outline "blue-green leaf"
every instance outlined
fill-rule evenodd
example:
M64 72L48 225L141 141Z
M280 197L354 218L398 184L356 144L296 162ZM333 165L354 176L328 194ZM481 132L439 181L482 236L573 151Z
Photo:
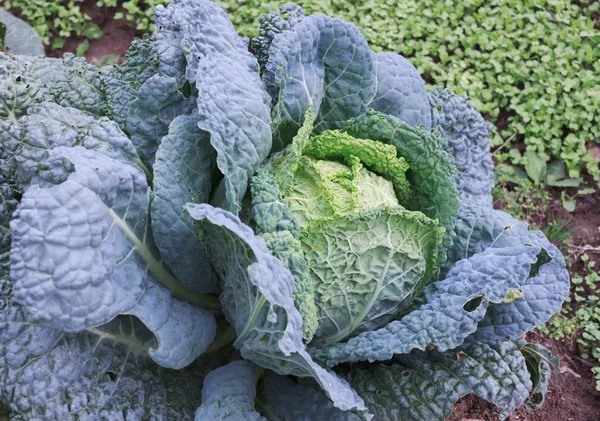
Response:
M425 83L413 65L400 54L384 52L374 54L374 66L376 91L367 106L379 112L397 117L412 126L422 125L427 129L431 129L431 110L425 87Z
M149 39L145 38L132 41L126 54L124 62L117 66L107 68L106 74L103 75L103 84L107 100L105 114L124 128L127 126L127 117L130 104L137 98L137 91L147 80L158 72L158 63L157 52L154 47L154 43Z
M4 170L13 183L23 188L31 184L57 184L65 180L71 167L62 157L51 153L54 148L79 146L101 153L117 161L135 165L146 171L130 141L114 122L103 117L97 118L73 108L66 108L51 102L44 102L28 108L28 113L17 120L8 120L1 123L0 136L1 146L5 153L6 165Z
M71 54L67 54L61 59L41 57L14 56L0 53L0 72L3 76L2 84L4 89L0 89L0 94L3 98L3 102L0 106L0 118L9 113L2 108L10 106L15 117L19 117L31 106L43 101L52 101L65 107L73 107L99 116L104 115L107 107L106 97L103 86L103 70Z
M248 40L240 37L235 30L225 11L216 3L205 0L174 0L167 6L158 5L155 10L156 20L159 27L175 33L171 37L179 40L179 45L185 56L187 62L186 77L190 82L203 77L203 73L199 68L199 61L210 54L219 53L224 55L254 71L258 70L256 60L248 50Z
M46 99L51 100L65 107L71 107L100 116L104 115L106 108L106 97L103 86L103 70L82 58L67 53L60 59L38 57L28 62L21 61L24 67L32 77L42 82L47 88L50 94Z
M298 23L290 30L283 32L275 37L269 50L269 57L263 77L276 106L273 111L276 130L275 149L280 149L291 141L303 123L307 109L312 106L318 115L314 124L314 133L320 133L329 129L341 129L347 120L365 112L367 103L373 97L374 89L373 55L365 39L356 27L342 20L323 16L308 16Z
M168 132L169 125L177 116L190 113L195 102L195 98L187 98L179 91L176 79L164 76L154 75L144 82L137 93L136 99L129 104L127 118L127 127L131 140L143 162L150 166L154 163L156 151L161 140Z
M531 412L537 410L542 406L548 391L551 374L551 367L560 373L561 371L559 358L554 356L543 346L539 344L530 343L520 340L519 343L520 349L527 363L533 385L529 398L526 403L527 410Z
M36 322L28 318L24 309L11 299L10 283L0 279L0 369L0 399L24 420L85 419L122 419L124 413L133 419L153 418L179 420L193 420L193 411L200 403L201 378L209 371L231 358L231 352L221 352L199 357L195 365L183 371L167 370L151 362L147 357L147 350L157 345L154 337L142 323L129 316L119 316L107 324L75 334L66 334Z
M211 372L205 377L202 392L202 405L196 410L195 421L267 421L256 412L254 408L254 401L256 394L256 385L257 379L256 370L253 364L247 361L239 360L230 363Z
M33 56L44 55L44 47L40 38L35 29L24 21L12 15L2 8L0 8L0 23L6 24L6 32L4 41L5 51L15 55L20 55Z
M195 84L199 91L198 106L200 119L198 126L211 134L210 142L217 152L217 165L225 178L225 194L227 209L235 213L241 209L241 201L246 192L250 176L270 152L272 144L270 122L270 99L257 73L235 60L215 52L198 62L198 79Z
M257 58L261 71L265 71L265 66L269 57L269 50L275 36L280 33L291 29L296 24L304 19L304 12L301 6L292 3L286 3L277 9L260 17L259 20L260 25L259 30L259 35L251 40L252 50Z
M26 113L31 106L45 100L49 93L47 89L42 82L31 76L23 64L30 62L30 59L25 57L16 57L8 54L0 53L0 89L0 126L3 122L1 120L15 120ZM0 134L6 129L2 128Z
M438 87L429 93L432 115L432 128L440 132L443 136L445 149L452 155L459 174L456 180L456 185L463 200L476 201L485 205L491 206L492 202L491 192L494 185L493 171L494 167L488 137L492 126L484 120L480 113L471 106L466 96L454 94L450 89Z
M0 280L9 276L9 261L11 241L11 234L9 224L12 218L13 213L18 204L17 200L15 198L15 192L8 182L7 178L2 174L3 170L0 170Z
M97 152L78 147L70 148L61 147L53 150L74 164L76 170L61 184L46 188L31 187L25 193L12 221L11 277L15 299L26 308L32 318L63 332L77 332L106 323L121 314L133 315L140 319L156 336L159 345L148 350L148 354L158 363L167 367L182 368L190 363L205 350L214 337L216 330L214 316L206 311L172 298L165 288L158 285L157 279L168 285L181 297L187 297L186 292L153 255L147 241L147 218L150 192L143 172L137 167L119 162Z
M484 206L466 203L461 208L455 224L456 240L449 252L449 264L462 259L467 259L489 247L497 247L504 243L510 231L519 230L527 234L527 243L532 244L538 251L535 262L525 278L521 278L518 284L511 287L518 292L515 299L491 305L469 341L480 341L491 342L507 340L516 340L529 330L546 322L552 315L558 311L569 293L569 278L563 257L558 249L547 240L540 231L527 231L527 225L516 220L506 213Z
M215 175L216 154L209 141L209 134L198 128L198 114L178 116L170 125L168 135L163 138L156 154L156 160L154 164L154 196L151 207L152 230L154 239L163 259L179 280L191 288L204 293L215 293L219 291L217 278L211 268L203 245L195 232L192 219L184 212L184 205L189 202L200 203L208 202Z
M522 405L528 397L532 384L525 360L518 347L513 342L501 342L491 345L477 344L442 354L436 353L404 358L397 363L389 365L376 364L353 370L347 375L350 382L365 400L369 408L379 420L434 421L442 421L451 415L454 404L463 396L472 393L500 407L502 419Z

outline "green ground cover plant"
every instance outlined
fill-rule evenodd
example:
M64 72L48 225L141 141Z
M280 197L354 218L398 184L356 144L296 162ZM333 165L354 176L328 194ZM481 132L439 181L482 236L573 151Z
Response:
M559 313L554 316L538 330L555 340L560 340L568 338L575 338L582 357L591 363L591 369L596 380L596 389L600 391L600 308L598 304L600 300L600 275L598 265L599 248L586 245L581 246L572 246L567 254L566 259L570 267L578 266L572 281L574 288L573 293Z
M154 8L159 4L163 5L168 4L171 0L127 0L123 1L113 0L98 0L96 4L100 7L115 7L119 5L122 6L122 10L115 13L114 18L117 19L124 19L134 25L137 30L146 32L147 31L154 31L156 28L153 22L153 18Z

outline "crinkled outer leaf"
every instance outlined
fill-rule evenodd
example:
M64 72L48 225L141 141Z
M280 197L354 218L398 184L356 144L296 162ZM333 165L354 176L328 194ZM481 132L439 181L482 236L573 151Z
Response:
M256 396L256 385L257 379L255 366L248 361L238 360L216 369L211 372L205 377L202 392L202 405L196 410L195 421L267 421L254 410L254 400Z
M8 278L9 272L9 257L10 253L11 237L9 225L12 215L18 204L17 200L15 198L15 193L0 169L0 279Z
M459 192L463 200L475 201L484 205L491 206L492 202L491 192L494 186L493 175L494 167L488 137L492 126L471 106L466 95L457 95L447 88L438 87L429 93L432 115L432 128L440 132L444 139L444 148L453 156L455 164L459 172L456 183Z
M315 220L302 230L301 236L302 248L310 269L309 274L315 289L315 298L318 309L319 326L311 345L337 343L361 332L372 330L385 325L395 318L396 314L404 312L412 302L413 297L421 290L435 267L438 247L442 240L443 233L435 222L418 212L408 211L400 207L367 212L356 215L326 220Z
M44 55L44 47L40 38L35 29L24 21L12 15L2 8L0 8L0 23L6 24L6 32L4 41L5 47L5 51L15 55L20 55L33 56Z
M486 249L455 263L444 279L426 286L418 306L399 320L389 323L385 328L363 333L343 344L337 344L313 350L312 354L319 361L329 366L345 362L388 360L395 354L405 354L414 349L424 350L432 347L442 351L452 349L462 344L469 335L473 334L468 340L473 342L486 341L494 342L520 332L518 336L544 321L557 311L566 296L561 289L568 288L568 277L562 257L544 237L541 233L527 230L524 224L508 225ZM509 303L502 303L506 298L513 296L516 290L523 289L524 293L530 283L534 284L539 295L527 294ZM556 296L550 296L549 291L556 290ZM551 260L544 259L544 255L549 255ZM536 317L537 323L529 324Z
M189 202L202 203L209 201L216 170L216 154L210 143L209 134L198 128L198 114L178 116L170 125L168 135L163 138L156 154L156 160L154 164L154 196L151 206L152 231L154 239L163 259L176 276L187 286L202 293L215 293L219 291L218 280L211 267L202 243L196 234L193 222L184 210L184 205Z
M9 187L2 180L0 187L2 202L0 209L0 246L2 250L0 257L0 401L9 405L17 419L30 420L78 420L119 419L138 420L151 418L167 420L192 420L192 410L199 404L200 380L211 368L221 364L228 354L221 352L208 358L200 357L199 367L189 368L183 373L160 370L145 357L149 349L157 346L155 336L133 316L118 316L106 325L90 328L78 334L65 334L47 325L32 320L26 313L24 308L13 299L12 283L8 277L8 248L11 238L7 227L16 204Z
M528 397L532 385L525 361L518 347L513 342L500 342L492 345L477 344L452 352L443 354L429 353L426 357L408 358L402 359L400 364L385 365L376 364L353 370L348 374L347 378L365 400L369 408L379 420L427 421L444 420L451 414L454 403L463 396L472 393L500 407L502 420L522 405Z
M299 22L303 20L305 16L302 7L293 3L288 3L281 6L275 11L262 15L259 19L259 35L251 39L251 44L252 50L257 58L261 71L265 71L265 66L268 60L270 47L276 35L290 29Z
M188 204L186 208L192 217L197 220L201 236L205 243L212 262L223 283L223 291L220 298L225 316L238 333L234 346L240 350L243 357L280 374L291 374L301 377L314 377L337 408L344 410L356 410L368 419L363 403L345 381L314 363L306 351L302 339L302 319L292 300L294 281L292 275L282 262L270 254L262 238L254 235L253 231L241 222L238 217L222 209L205 204Z
M367 106L379 112L397 117L412 126L422 125L427 129L431 129L431 110L424 82L415 67L404 57L395 53L383 52L374 54L375 85L376 89L374 94Z
M237 213L241 208L241 202L248 185L249 178L271 150L272 139L269 103L270 99L257 73L251 70L238 61L217 53L213 53L198 62L198 79L195 84L199 91L198 100L198 107L200 118L199 127L210 133L212 145L217 152L217 165L225 178L226 201L228 210Z
M81 146L87 149L96 151L120 162L129 163L143 167L131 142L115 123L103 117L97 118L73 108L66 108L51 102L45 102L29 108L28 113L16 121L8 120L0 123L0 139L6 165L3 165L5 173L16 184L21 187L29 185L31 182L56 184L65 180L72 166L59 156L51 156L51 150L63 146Z
M506 213L473 203L465 203L461 208L455 224L456 239L449 253L450 263L459 259L465 259L483 251L488 247L497 247L505 241L509 232L520 231L527 235L529 243L540 250L537 262L531 269L527 277L520 279L519 284L512 287L519 292L518 298L490 306L478 328L469 340L475 342L481 341L490 342L506 340L516 340L531 329L544 323L559 310L569 293L569 276L566 270L564 259L559 250L547 240L540 231L527 231L527 225L516 220Z
M362 114L366 109L366 105L373 96L374 88L373 56L365 39L356 27L342 20L325 16L308 16L288 30L276 35L269 50L269 56L263 76L268 89L276 104L274 110L275 136L274 149L278 150L289 144L303 123L307 109L312 106L318 114L313 129L317 134L329 129L341 129L349 118Z
M156 22L168 31L180 32L180 45L185 55L187 62L186 78L191 81L202 78L203 71L199 69L199 61L206 56L216 53L222 54L255 71L257 67L256 59L248 50L248 40L240 37L235 30L225 11L218 4L205 0L174 0L166 7L158 5L155 10Z
M469 202L464 202L458 212L454 226L455 236L452 247L448 249L446 266L449 270L455 263L463 259L467 259L476 254L482 252L493 244L496 240L507 228L511 229L526 230L527 224L513 218L505 212L497 211L490 207L482 206Z
M50 95L46 87L42 84L40 80L35 79L27 70L25 64L30 62L31 58L27 57L18 57L0 52L0 130L4 130L3 124L3 120L10 119L15 120L26 113L31 106L43 101Z
M129 106L137 97L137 93L140 88L147 80L158 72L158 61L157 52L151 39L146 38L134 40L127 51L125 59L123 63L117 66L113 66L103 77L103 85L107 100L105 114L118 123L122 128L126 128Z
M281 376L269 371L263 377L259 400L263 405L261 406L270 421L357 421L361 419L359 415L351 412L344 412L333 406L331 402L325 395L306 385L295 382L287 377Z
M77 57L71 54L65 54L62 59L44 58L36 58L27 63L22 63L33 78L41 81L47 88L51 96L48 99L65 107L71 107L100 116L104 115L106 108L106 98L103 87L103 69L88 62L82 57Z
M149 189L143 172L137 167L116 161L98 152L87 150L81 147L63 148L54 151L75 164L75 171L62 184L46 188L31 187L26 191L12 221L11 279L14 283L14 298L31 313L32 318L65 332L76 332L106 323L119 314L129 314L137 317L156 335L158 346L147 351L153 360L166 367L181 368L187 365L203 352L213 339L216 331L216 324L212 314L171 297L168 291L157 284L153 276L172 286L180 296L185 296L185 291L154 257L146 244Z
M260 235L269 249L286 267L292 274L294 278L294 289L293 294L294 304L301 314L303 323L302 327L304 340L307 344L312 338L317 328L317 309L315 305L314 288L308 273L309 269L307 262L303 254L300 239L300 227L291 212L272 174L260 168L251 180L251 190L252 202L251 217L256 233Z
M223 363L230 354L222 352L200 357L196 365L183 371L166 370L151 363L145 356L149 347L155 345L153 337L138 320L132 317L120 316L104 326L87 330L77 334L65 334L28 319L22 307L10 298L10 283L0 281L0 401L5 402L22 420L63 420L68 421L105 419L110 420L136 420L150 419L180 421L193 419L193 409L199 405L201 379L211 369Z
M407 177L411 185L412 193L410 199L399 203L411 210L420 211L433 219L438 219L440 225L446 228L445 243L446 248L450 243L452 238L452 223L460 206L457 189L454 184L453 176L456 172L451 156L443 148L443 143L441 137L420 127L412 127L398 118L369 110L367 114L353 119L348 122L345 130L354 137L375 140L394 145L398 151L398 155L406 159L410 167L407 173ZM444 251L442 247L439 258L443 261Z
M543 404L548 390L551 374L550 365L544 360L540 360L534 377L532 376L534 380L534 386L531 393L530 399L526 403L527 411L533 412L540 408Z
M527 410L530 412L537 410L542 406L548 391L549 383L551 375L551 366L560 373L560 359L554 356L543 346L539 344L528 343L521 339L518 343L526 361L533 385L529 398L526 403Z
M168 132L169 125L177 116L187 114L193 110L196 97L185 98L178 88L177 80L173 78L159 75L154 75L144 82L136 94L136 99L129 104L127 118L127 130L134 145L143 162L150 166L154 163L156 151L161 140Z
M152 45L158 61L158 69L161 75L172 77L176 79L181 87L188 81L185 75L187 65L185 56L181 46L182 38L182 34L179 28L175 27L170 19L170 13L163 13L167 9L156 7L155 9L154 22L159 28L152 38Z
M49 100L66 107L73 107L99 116L104 115L106 108L106 99L102 84L104 70L87 62L82 58L76 57L71 54L67 54L61 59L42 57L13 56L0 53L0 63L8 64L7 79L3 83L8 83L18 92L17 107L21 109L17 116L24 113L27 107L21 107L19 103L31 97L31 92L39 91L40 87L45 87L43 98L38 97L38 101L43 100ZM25 90L18 89L25 84ZM18 73L9 78L10 73ZM5 73L0 67L0 74ZM14 92L6 92L7 96ZM20 79L15 78L20 75Z

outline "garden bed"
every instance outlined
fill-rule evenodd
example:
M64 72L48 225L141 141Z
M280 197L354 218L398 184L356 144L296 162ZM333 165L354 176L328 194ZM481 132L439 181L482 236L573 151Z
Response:
M600 419L600 393L596 390L595 381L590 369L593 364L583 359L573 337L560 341L553 341L539 333L535 332L528 335L526 339L535 343L541 343L561 359L562 374L553 374L544 406L534 414L528 414L523 408L510 416L509 420L516 421L594 421ZM570 213L560 206L560 193L553 191L553 204L549 210L553 216L542 220L532 221L542 228L551 220L559 220L569 225L571 236L571 244L580 247L586 246L592 249L600 249L600 234L598 230L600 223L600 192L584 196L578 199L575 210ZM82 3L81 10L89 15L100 28L104 34L102 38L88 41L89 45L84 55L90 62L98 64L106 62L106 57L123 58L132 39L139 35L129 22L112 19L116 9L100 9L95 6L95 0ZM461 399L449 421L482 420L497 420L497 412L491 405L472 396ZM65 52L75 52L82 42L87 41L82 37L66 38L62 49L47 49L47 55L60 58ZM571 276L581 269L576 262L571 269ZM592 252L593 259L600 263L600 252ZM502 208L504 203L498 202L495 207ZM564 254L569 251L563 249Z

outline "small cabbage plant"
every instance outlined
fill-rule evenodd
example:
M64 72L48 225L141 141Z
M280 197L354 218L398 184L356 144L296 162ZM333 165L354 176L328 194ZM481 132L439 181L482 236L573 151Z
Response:
M465 99L442 87L429 91L414 67L397 53L373 53L357 28L342 20L325 16L305 16L301 7L289 4L261 18L260 35L250 42L238 35L223 9L207 0L176 0L155 10L156 33L133 42L122 64L99 68L69 54L61 59L0 54L0 400L11 409L14 420L444 420L460 397L472 393L497 405L502 419L524 404L533 410L542 404L555 358L540 345L525 342L523 336L558 311L570 288L562 254L539 232L492 207L493 166L487 138L490 127Z

